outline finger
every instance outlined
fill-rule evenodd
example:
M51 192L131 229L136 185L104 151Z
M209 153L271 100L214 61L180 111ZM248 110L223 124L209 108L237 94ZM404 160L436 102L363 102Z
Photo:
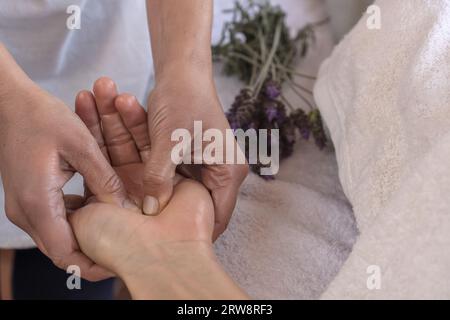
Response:
M68 266L72 265L76 265L80 267L81 273L81 277L86 280L93 282L104 280L110 278L115 277L115 274L109 270L97 264L89 258L79 250L75 250L67 258L67 262ZM67 270L67 267L65 267L64 270Z
M171 197L173 190L173 181L174 181L176 165L173 163L170 155L171 151L171 146L160 140L157 144L152 144L152 149L145 164L144 180L143 183L145 198L144 196L143 209L144 213L148 215L156 215L166 206Z
M59 151L61 156L66 161L78 172L83 176L86 185L98 201L118 205L125 208L128 204L126 193L123 183L114 170L105 158L97 144L89 132L85 133L81 132L77 135L68 137L63 149Z
M140 154L142 161L148 160L150 151L150 140L147 121L147 113L134 96L127 94L120 94L115 101L115 105L127 129L131 134Z
M84 90L79 93L76 98L75 105L75 113L79 116L91 133L96 140L102 152L107 160L110 161L107 149L105 144L101 126L100 118L97 111L96 102L94 97L92 93L88 91Z
M214 204L215 220L214 226L213 241L216 241L218 238L227 228L234 210L237 199L237 193L235 189L231 187L225 187L227 188L217 189L211 192L212 199Z
M115 100L118 95L116 87L112 80L104 77L96 81L94 85L94 92L97 109L101 119L103 134L110 158L113 166L119 166L132 163L137 163L141 162L140 156L130 132L126 128L115 106Z
M228 225L235 207L240 186L248 173L248 165L214 165L212 166L207 166L202 169L202 181L211 193L213 199L215 212L215 225L213 237L214 241L225 231Z
M75 112L85 124L97 142L105 158L110 163L110 158L105 144L101 126L100 118L98 114L95 99L93 95L90 91L84 90L79 93L76 98L75 103ZM86 199L90 199L93 195L87 186L84 180L84 187L85 191L84 194Z
M52 260L55 265L64 270L73 265L80 267L82 277L90 281L96 281L108 278L113 275L104 269L97 265L86 256L80 252L72 230L67 220L62 191L54 191L40 196L40 201L33 206L34 213L30 217L30 223L33 227L33 233L38 235L45 254Z

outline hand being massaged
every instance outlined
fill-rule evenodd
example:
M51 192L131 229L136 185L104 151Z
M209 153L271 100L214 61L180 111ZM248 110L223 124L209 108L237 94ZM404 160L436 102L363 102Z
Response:
M174 180L173 194L167 205L158 216L147 216L142 214L143 184L144 165L150 146L147 124L147 114L134 97L127 94L118 95L115 84L110 79L102 78L95 83L93 93L84 90L78 94L76 101L76 112L88 128L98 143L104 155L123 182L130 198L137 205L126 208L102 202L88 192L86 200L73 196L66 196L66 206L70 212L69 219L82 252L99 265L113 272L124 280L134 298L206 299L210 298L221 299L246 298L246 296L225 273L216 260L212 245L214 226L214 206L209 192L201 183L178 176Z

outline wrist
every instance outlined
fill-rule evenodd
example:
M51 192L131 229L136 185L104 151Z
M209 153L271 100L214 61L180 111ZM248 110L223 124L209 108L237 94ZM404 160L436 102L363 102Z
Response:
M195 83L213 82L213 67L211 59L199 59L194 61L184 60L181 59L177 61L171 61L170 63L166 63L162 66L156 68L155 74L155 78L156 86L166 83L172 83L178 81L191 81Z
M141 278L154 269L156 269L169 266L173 264L182 264L186 262L182 257L190 257L211 256L212 252L212 245L201 241L188 241L153 243L148 243L144 241L134 247L132 254L125 260L121 261L116 265L114 267L114 271L125 280L133 282L135 278Z
M176 274L180 269L185 271L192 269L192 265L213 255L211 245L200 242L193 241L191 242L179 242L156 244L148 245L144 243L135 252L132 258L126 261L114 270L126 284L132 294L133 298L138 299L145 297L155 299L165 291L172 290L173 281L165 281L170 278L175 280Z
M238 288L222 269L217 261L211 243L198 241L179 242L150 247L141 252L148 260L139 266L132 261L118 272L119 276L124 280L134 299L223 299L246 298L245 294Z

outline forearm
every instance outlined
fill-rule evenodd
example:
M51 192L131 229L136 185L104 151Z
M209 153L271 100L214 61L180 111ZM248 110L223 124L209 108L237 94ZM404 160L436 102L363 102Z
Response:
M202 75L212 75L211 36L213 9L213 0L191 0L187 1L171 0L147 0L147 10L152 47L153 57L155 68L156 82L167 73L171 73L171 70L176 69L192 68L201 71Z
M186 300L201 299L248 299L248 297L233 281L223 270L217 261L211 245L206 244L188 243L182 243L180 244L171 244L169 248L162 248L158 249L161 259L157 264L153 261L142 268L137 268L133 265L134 271L123 271L123 278L131 293L134 299L179 299ZM153 251L152 256L155 255Z

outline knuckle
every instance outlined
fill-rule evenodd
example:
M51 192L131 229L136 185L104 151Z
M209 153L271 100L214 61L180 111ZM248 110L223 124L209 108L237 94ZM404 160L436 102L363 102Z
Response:
M152 169L148 170L145 170L144 177L144 182L148 185L158 187L165 185L167 182L167 178L160 173Z
M104 184L104 188L109 192L113 194L118 193L123 189L122 182L118 175L114 173L113 172L110 176L106 177Z
M69 159L78 160L76 161L94 159L98 153L97 153L100 148L96 140L89 134L80 133L77 139L70 138L67 142L67 154L69 157Z
M59 267L57 268L65 269L65 267L64 260L60 257L52 257L52 260L55 266Z
M133 142L132 137L128 131L124 131L124 132L118 134L112 137L108 141L108 145L109 147L120 146L124 145L132 140Z
M46 254L51 261L52 261L54 265L58 267L58 268L65 269L70 265L71 255L73 252L73 250L66 247L66 246L59 244L54 243L50 243L46 242L48 243L44 243L46 251Z
M49 258L51 259L54 265L61 269L65 269L64 270L68 267L68 265L65 258L57 253L52 252L52 250L51 249L48 253Z
M98 153L98 151L100 148L99 143L92 137L88 137L90 138L87 138L83 141L87 141L83 144L83 155L86 157L90 159L95 158Z

